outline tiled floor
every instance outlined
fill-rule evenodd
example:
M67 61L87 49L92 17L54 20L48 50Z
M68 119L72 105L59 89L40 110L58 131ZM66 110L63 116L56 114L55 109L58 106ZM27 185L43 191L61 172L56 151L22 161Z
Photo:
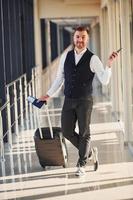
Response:
M23 199L30 200L37 199L72 200L79 200L83 199L90 200L129 200L133 199L133 158L126 145L124 147L122 127L112 118L110 102L99 101L95 101L92 116L91 133L92 131L92 145L98 147L100 165L98 171L93 171L93 165L90 161L86 168L87 173L86 176L79 178L75 176L76 165L78 154L75 148L67 141L69 157L69 163L68 168L58 167L47 167L45 171L39 164L34 147L34 142L33 137L35 130L25 131L21 132L18 138L14 139L14 143L12 151L9 151L7 147L5 149L5 162L1 161L0 178L0 199ZM60 125L59 120L60 116L56 116L56 120L52 119L53 124ZM45 121L43 117L43 122Z

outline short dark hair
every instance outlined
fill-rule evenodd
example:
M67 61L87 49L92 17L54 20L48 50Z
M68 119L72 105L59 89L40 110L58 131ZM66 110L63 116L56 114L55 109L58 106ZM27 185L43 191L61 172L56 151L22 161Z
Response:
M74 33L77 31L86 31L89 36L90 30L90 28L86 26L79 26L75 28L74 29Z

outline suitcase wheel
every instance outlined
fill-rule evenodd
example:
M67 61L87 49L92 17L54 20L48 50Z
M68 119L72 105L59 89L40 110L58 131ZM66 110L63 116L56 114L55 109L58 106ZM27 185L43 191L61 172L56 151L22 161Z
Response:
M39 161L40 164L43 169L47 168L46 167L46 165L41 161Z

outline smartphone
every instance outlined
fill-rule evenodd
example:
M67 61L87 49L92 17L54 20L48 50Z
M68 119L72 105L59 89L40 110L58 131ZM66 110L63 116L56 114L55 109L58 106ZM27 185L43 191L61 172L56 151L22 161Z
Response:
M116 51L118 53L123 49L121 48Z

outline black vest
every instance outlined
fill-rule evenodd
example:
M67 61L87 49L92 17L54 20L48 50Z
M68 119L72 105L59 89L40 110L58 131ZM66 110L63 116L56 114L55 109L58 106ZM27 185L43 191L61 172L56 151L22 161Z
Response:
M91 71L90 66L90 60L93 55L92 51L91 53L87 48L87 50L83 55L77 64L78 65L75 65L75 61L74 50L69 51L66 57L66 59L64 65L64 70L65 84L64 93L66 97L71 98L85 98L89 97L92 93L92 82L94 77L94 73Z

